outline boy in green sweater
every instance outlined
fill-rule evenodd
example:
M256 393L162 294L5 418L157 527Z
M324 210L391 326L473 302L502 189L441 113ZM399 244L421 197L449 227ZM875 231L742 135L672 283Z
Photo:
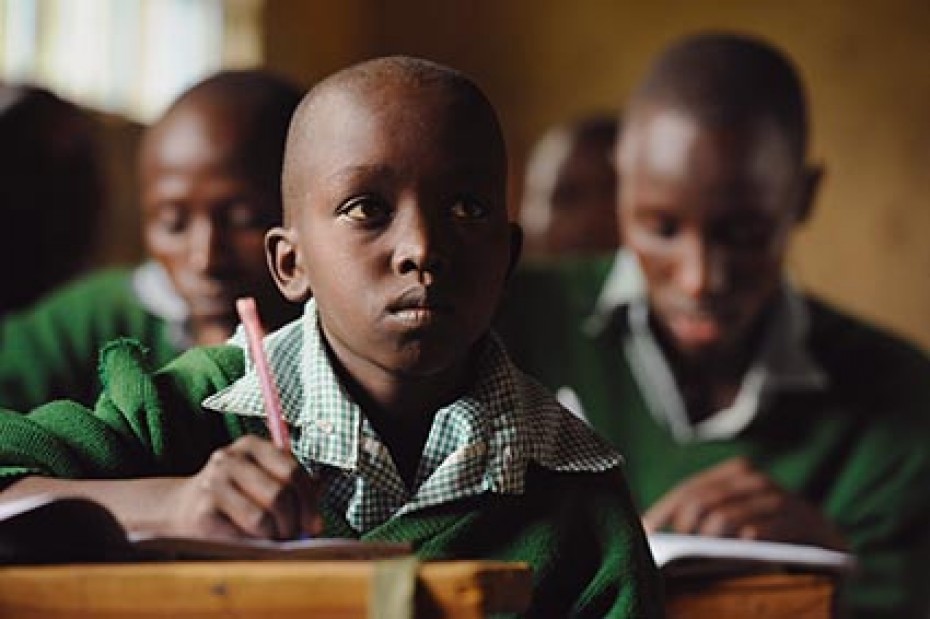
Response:
M101 389L96 370L99 348L116 337L133 337L150 348L154 364L162 365L193 345L219 344L231 335L237 323L233 299L246 294L258 297L266 324L277 327L297 316L300 308L283 300L268 272L264 254L264 232L281 221L280 171L288 122L302 95L294 85L264 71L227 71L208 78L184 93L145 134L139 156L144 239L151 261L135 269L113 269L90 275L69 285L30 308L0 320L0 406L23 411L53 399L67 398L91 405Z
M464 75L426 61L394 57L362 63L325 79L307 95L295 115L288 138L283 175L285 222L265 236L270 265L279 288L289 300L307 303L304 316L267 337L266 344L290 430L291 451L278 450L265 437L262 399L251 361L244 358L241 333L228 346L193 349L156 374L149 372L137 346L118 342L104 351L101 370L106 389L93 414L69 403L52 403L27 414L0 414L0 478L6 481L5 498L50 491L86 495L106 504L129 529L221 537L289 538L302 533L411 542L422 558L480 558L529 561L534 570L533 616L649 617L663 614L657 575L623 479L620 457L513 365L488 326L520 247L520 230L508 222L506 204L506 152L496 114L482 92Z
M619 245L619 229L616 222L617 175L612 162L620 122L615 114L594 114L549 128L534 145L528 156L519 215L520 225L524 232L524 255L529 259L554 260L571 256L593 255L616 251Z
M786 276L785 263L792 236L810 214L822 170L807 160L808 124L803 88L793 65L781 52L754 38L705 33L673 45L655 62L628 102L616 159L621 185L618 212L626 250L616 259L566 265L561 272L520 274L511 287L515 302L502 317L502 329L516 363L556 390L625 455L630 486L648 529L801 543L851 550L860 562L842 598L857 617L926 617L926 567L930 557L930 360L913 347L799 292Z

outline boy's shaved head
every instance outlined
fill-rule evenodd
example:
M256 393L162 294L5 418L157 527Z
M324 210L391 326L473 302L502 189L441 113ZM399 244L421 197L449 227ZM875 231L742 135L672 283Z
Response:
M188 122L211 127L207 131L216 151L225 151L229 164L255 180L268 185L277 195L283 156L283 144L291 118L301 96L300 90L288 81L262 70L240 70L221 72L195 85L178 98L147 133L143 142L141 153L143 167L168 132Z
M492 105L482 91L469 77L458 71L423 59L401 56L391 56L364 62L335 73L317 84L304 98L294 115L288 136L283 173L285 219L296 202L294 197L304 191L302 163L314 147L314 134L324 125L330 122L326 110L346 99L376 106L386 103L386 98L409 95L416 97L417 92L441 93L449 113L455 114L458 122L467 124L486 140L487 156L499 169L502 182L506 182L507 165L506 148L500 123Z
M763 118L774 123L787 139L792 153L799 161L803 161L807 151L808 135L808 119L804 89L794 65L781 51L758 39L735 34L707 33L687 38L669 48L657 59L632 95L629 112L633 116L643 108L656 106L675 108L710 127L744 126Z

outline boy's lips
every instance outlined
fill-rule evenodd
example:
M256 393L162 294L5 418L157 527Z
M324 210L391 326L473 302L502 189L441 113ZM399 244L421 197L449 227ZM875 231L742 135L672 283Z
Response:
M732 324L737 320L738 315L731 306L719 304L713 305L683 307L679 306L673 311L666 315L665 323L667 328L681 344L687 347L702 347L715 345L726 337L727 332Z
M428 326L440 319L453 313L453 306L440 295L432 292L426 288L418 287L406 290L387 306L387 311L390 316L408 327L419 328Z
M721 324L714 318L710 316L692 315L678 315L671 319L669 327L679 341L693 345L705 345L717 341L721 336L722 331Z
M238 296L232 291L224 290L219 292L207 294L198 294L188 299L188 305L191 315L203 319L223 319L236 317L235 308L235 298Z

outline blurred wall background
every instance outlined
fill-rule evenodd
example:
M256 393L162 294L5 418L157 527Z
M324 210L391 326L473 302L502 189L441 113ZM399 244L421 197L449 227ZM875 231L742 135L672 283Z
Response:
M696 0L612 1L511 0L503 1L355 0L326 1L267 0L264 15L264 45L267 64L307 84L341 66L371 56L393 53L417 54L458 67L479 80L499 109L511 147L516 192L527 147L549 124L595 109L617 109L652 57L673 39L698 29L732 29L762 35L787 51L796 60L808 84L813 126L813 157L825 165L827 173L813 218L796 242L791 259L792 274L805 288L930 347L930 4L924 0L849 0L845 1L759 0Z
M729 29L762 35L787 51L796 60L808 84L812 113L814 159L825 164L827 173L812 221L799 236L791 256L791 273L807 289L911 338L930 350L930 3L925 0L576 0L273 0L171 0L177 10L191 10L187 3L221 3L223 38L216 56L224 67L262 63L307 85L337 69L364 58L393 53L415 54L449 64L471 74L484 87L500 111L511 149L513 204L517 202L524 157L529 145L548 125L594 110L617 109L652 57L673 39L700 29ZM127 262L141 257L133 188L133 152L141 126L109 114L113 165L119 198L106 224L107 245L100 250L100 263ZM170 0L132 0L147 11ZM85 3L111 3L125 11L125 0L81 0ZM150 42L157 47L177 44L170 37ZM46 4L69 0L0 0Z

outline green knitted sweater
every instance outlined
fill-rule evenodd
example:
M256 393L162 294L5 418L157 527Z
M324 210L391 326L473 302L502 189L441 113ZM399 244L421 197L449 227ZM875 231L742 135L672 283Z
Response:
M812 299L807 300L811 324L806 348L825 372L830 382L825 391L777 394L748 428L732 439L681 443L650 413L621 346L628 324L625 310L618 311L596 337L582 327L593 308L611 260L591 260L518 273L497 326L516 364L553 390L567 385L576 393L589 421L626 457L626 473L636 504L646 509L683 479L736 455L744 455L783 486L815 504L839 527L862 565L843 596L855 617L926 617L930 559L930 361L913 347Z
M366 533L364 539L412 542L420 558L479 558L529 562L534 572L534 596L531 616L650 617L663 615L659 580L620 471L601 473L558 473L535 467L528 470L526 492L518 496L487 494L396 517ZM102 352L101 373L106 389L93 412L71 402L52 402L26 415L0 411L0 486L26 474L79 478L137 477L159 475L190 475L199 469L213 450L246 433L265 433L261 418L225 415L202 409L199 402L243 375L243 358L239 348L192 349L158 373L151 373L138 345L117 341ZM325 536L359 537L339 514L324 511Z
M100 391L97 368L99 350L108 342L119 337L131 337L142 342L150 349L153 362L160 366L176 356L181 351L169 339L167 323L142 307L131 287L132 270L116 269L100 272L81 279L50 295L28 310L7 316L0 320L0 405L14 410L27 410L54 399L67 398L91 405Z

